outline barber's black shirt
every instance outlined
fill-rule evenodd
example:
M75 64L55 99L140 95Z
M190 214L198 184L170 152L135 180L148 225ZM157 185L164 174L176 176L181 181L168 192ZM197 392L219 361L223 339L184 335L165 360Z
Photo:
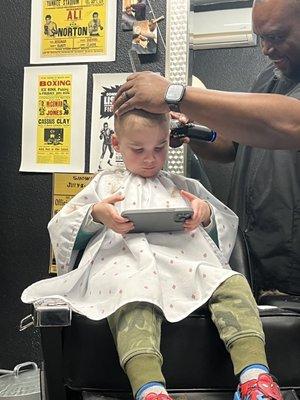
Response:
M258 289L277 289L286 293L300 294L300 149L291 150L268 150L239 145L233 173L232 186L229 205L240 217L240 224L246 235L250 246L250 251L254 261L255 280ZM269 66L262 72L253 86L252 92L259 93L276 93L300 99L300 81L294 81L276 74L275 66ZM281 113L279 108L271 118L275 118Z

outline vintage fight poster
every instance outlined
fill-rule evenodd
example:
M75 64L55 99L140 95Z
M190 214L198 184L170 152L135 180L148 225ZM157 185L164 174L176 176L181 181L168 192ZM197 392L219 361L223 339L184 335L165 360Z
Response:
M87 66L61 66L59 67L25 67L24 82L23 115L22 148L22 157L20 171L41 172L84 172L85 118L86 96Z
M31 63L54 63L102 61L115 61L116 23L116 0L32 0L31 37Z
M93 74L93 96L92 119L91 137L90 158L90 162L89 171L92 173L118 166L123 166L123 161L121 155L115 152L112 146L111 137L114 132L114 122L112 102L120 86L125 82L127 77L129 74L122 73L118 74Z
M37 149L36 160L38 164L70 164L71 140L72 102L72 74L46 74L38 76L38 99L37 122ZM60 84L53 86L54 82L58 82Z
M56 173L53 174L52 189L52 217L60 211L64 205L70 201L74 196L87 186L94 176L94 174L84 174ZM50 253L50 258L49 273L57 273L56 262L53 251L51 246Z

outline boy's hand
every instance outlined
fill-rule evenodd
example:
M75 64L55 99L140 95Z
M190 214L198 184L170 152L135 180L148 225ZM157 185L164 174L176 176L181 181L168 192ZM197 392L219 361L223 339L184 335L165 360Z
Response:
M105 199L100 202L94 204L91 215L96 222L100 222L117 233L124 234L133 229L134 227L133 223L127 219L122 217L117 211L114 204L120 201L124 200L124 195L114 194Z
M189 201L194 212L193 216L189 219L185 221L184 226L186 230L190 231L196 229L201 223L204 227L208 226L210 222L211 210L207 202L201 199L186 191L180 190L181 194L185 199Z

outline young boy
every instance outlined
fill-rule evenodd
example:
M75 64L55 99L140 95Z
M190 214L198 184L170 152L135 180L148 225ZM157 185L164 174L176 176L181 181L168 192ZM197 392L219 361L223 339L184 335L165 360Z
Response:
M70 201L48 224L60 276L35 283L23 292L22 301L29 303L45 297L58 297L64 299L73 310L96 320L107 317L117 348L121 365L129 378L135 398L139 400L171 400L165 388L165 381L161 371L162 357L160 350L160 329L163 316L172 323L181 320L207 301L214 321L231 357L235 373L241 379L235 396L236 400L282 399L280 390L269 374L264 347L264 336L255 301L245 277L229 269L228 261L234 244L238 222L235 214L210 194L198 181L162 171L167 156L169 136L169 117L136 110L115 118L115 132L111 139L114 150L122 154L126 169L100 172L87 187ZM134 224L121 216L122 210L171 207L182 207L188 204L194 209L193 217L184 224L185 230L177 232L149 233L130 233ZM78 250L86 248L78 268L71 271Z

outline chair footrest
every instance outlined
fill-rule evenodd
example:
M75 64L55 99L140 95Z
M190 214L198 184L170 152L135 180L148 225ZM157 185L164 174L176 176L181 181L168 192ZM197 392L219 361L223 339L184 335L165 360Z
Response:
M233 393L229 391L224 392L220 391L192 391L194 392L172 393L170 392L171 397L175 400L233 400ZM83 400L132 400L132 394L124 392L122 393L114 393L106 394L94 392L83 391L82 396ZM284 400L299 400L298 396L294 390L282 390Z

